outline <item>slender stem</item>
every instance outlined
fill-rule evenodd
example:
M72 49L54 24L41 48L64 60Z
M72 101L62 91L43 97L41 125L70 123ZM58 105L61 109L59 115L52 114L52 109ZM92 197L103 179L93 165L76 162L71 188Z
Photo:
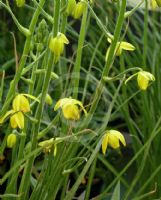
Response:
M41 9L37 8L34 14L29 27L29 31L31 32L31 35L27 37L24 47L23 53L21 58L19 66L14 78L10 84L10 87L7 95L6 100L2 108L0 113L0 117L4 115L8 108L12 99L15 94L16 88L19 81L20 80L22 71L26 63L28 52L29 54L31 39L32 35L35 29L36 24L39 16L40 14L40 10ZM44 6L45 0L40 0L39 4L42 8Z
M35 117L38 121L38 123L33 125L32 132L31 151L32 151L36 148L37 142L37 137L39 130L42 115L45 101L46 95L47 94L50 81L51 73L53 69L54 57L53 53L50 52L47 67L47 71L45 76L43 85L42 89L42 93L41 98L36 111ZM30 158L27 163L25 169L21 182L19 190L19 194L24 193L24 197L23 195L20 199L27 199L27 196L30 184L30 179L31 171L34 160L34 156ZM53 33L53 37L57 36L59 25L60 5L61 0L55 0L54 19Z
M123 25L124 19L124 15L126 8L126 0L123 0L121 6L119 15L116 26L114 36L113 43L112 41L111 47L110 49L108 58L103 71L101 79L96 89L96 91L93 98L93 102L90 110L87 116L82 123L81 128L86 127L87 127L92 118L95 111L97 107L99 101L101 97L102 91L103 93L104 83L104 76L108 76L109 72L110 69L113 63L114 59L114 55L117 43L120 37L121 31Z
M73 74L76 75L74 80L73 81L74 90L73 93L73 98L77 99L78 94L79 82L80 76L80 72L82 56L83 47L85 38L86 28L87 17L88 9L88 8L87 5L84 11L82 20L81 25L80 33L79 35L78 46L76 59L74 67Z

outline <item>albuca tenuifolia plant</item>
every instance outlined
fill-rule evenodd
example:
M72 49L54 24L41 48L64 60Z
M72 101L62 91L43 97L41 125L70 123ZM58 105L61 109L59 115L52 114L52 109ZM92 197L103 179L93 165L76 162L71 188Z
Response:
M16 199L21 200L52 200L57 199L64 200L81 199L88 200L101 199L124 200L157 199L161 197L161 176L160 143L161 139L160 132L161 117L160 104L161 99L160 82L161 41L160 30L160 0L140 0L132 7L129 0L48 0L34 0L30 1L20 0L0 0L0 22L1 26L0 39L0 75L1 79L0 94L0 198L6 200Z

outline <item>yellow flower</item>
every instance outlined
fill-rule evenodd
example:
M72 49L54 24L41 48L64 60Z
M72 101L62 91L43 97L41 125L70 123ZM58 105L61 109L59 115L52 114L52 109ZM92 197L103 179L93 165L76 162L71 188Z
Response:
M115 149L120 147L120 142L125 146L126 146L126 142L124 137L119 131L113 130L108 130L107 132L106 130L104 137L103 135L102 146L102 151L105 156L106 150L108 145Z
M74 0L68 0L67 8L66 11L67 15L72 15L75 9L76 5L76 1Z
M123 41L121 42L117 42L116 48L116 52L115 52L117 56L120 56L122 52L122 50L133 51L135 50L135 47L131 44L127 42ZM107 61L108 56L110 48L110 46L107 50L105 60ZM108 42L111 44L112 43L112 39L110 38L108 38Z
M55 38L51 38L49 43L49 47L52 52L54 53L55 57L55 62L56 62L58 61L61 54L63 53L64 49L64 44L69 44L69 41L66 36L62 33L58 33L58 34Z
M23 129L24 127L24 114L23 113L19 111L20 112L18 112L14 114L10 117L10 123L12 128L14 129L18 127L19 129Z
M79 120L80 118L80 109L77 107L79 106L81 107L85 114L86 115L87 113L81 102L75 99L69 98L62 98L64 99L60 99L56 104L54 108L55 111L59 109L60 108L62 108L62 111L65 118L69 120Z
M16 0L16 3L17 7L23 7L25 4L25 0Z
M151 2L150 2L152 10L154 10L158 7L156 1L157 0L151 0Z
M77 3L73 12L73 16L75 19L79 19L82 15L86 6L85 2L81 1Z
M23 94L19 94L14 98L12 106L14 111L21 111L25 113L30 112L30 105L28 100Z
M43 141L38 144L40 147L43 147L45 153L50 153L52 148L54 148L54 149L53 153L55 157L57 153L57 144L55 143L54 145L54 138L50 138L52 139L46 140ZM56 139L55 140L56 142Z
M141 90L146 90L149 85L149 81L155 81L155 79L154 75L146 71L141 71L137 73L137 79L138 85Z
M9 134L7 138L7 147L9 148L13 148L16 143L16 136L13 132L12 134Z
M12 128L17 128L17 127L21 129L25 128L24 127L24 116L23 112L24 113L30 112L30 107L28 99L24 96L26 96L39 102L39 100L33 96L28 94L18 94L13 100L12 105L12 109L8 111L7 112L1 119L0 117L0 124L2 124L5 120L6 118L10 117L10 123Z

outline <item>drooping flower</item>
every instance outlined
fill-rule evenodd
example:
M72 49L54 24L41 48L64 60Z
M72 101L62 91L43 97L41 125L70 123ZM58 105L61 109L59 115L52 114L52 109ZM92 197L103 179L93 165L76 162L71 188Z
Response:
M13 133L12 133L8 135L7 140L7 147L9 148L13 148L16 143L16 135Z
M30 112L30 107L28 99L22 94L18 94L14 99L12 105L14 111L21 111L25 113Z
M1 118L0 119L0 124L4 123L5 119L9 117L10 117L10 123L12 128L17 128L17 127L21 129L25 128L24 127L24 113L30 112L30 105L28 99L24 96L26 96L39 102L39 100L33 96L28 94L18 94L13 100L12 105L12 109L6 112L6 114Z
M108 145L114 149L116 149L120 147L120 143L122 143L124 147L125 145L126 147L126 142L124 137L119 131L113 130L109 130L107 131L106 131L103 137L102 142L102 153L105 155L107 147L108 147Z
M57 36L53 38L50 39L49 46L50 50L54 53L55 57L55 62L57 62L59 60L60 56L63 52L64 50L64 46L65 44L69 44L69 40L67 38L64 34L59 32Z
M84 112L86 116L87 113L82 103L79 101L75 99L69 98L62 98L64 99L60 99L56 104L54 108L55 111L59 109L60 107L62 110L63 114L66 119L71 120L75 120L75 121L80 119L80 110L78 106L80 106L80 107Z
M123 41L119 42L117 42L116 49L115 53L116 53L117 56L120 56L123 50L132 51L136 50L135 49L135 47L130 43ZM105 60L107 61L108 56L110 48L110 46L107 50ZM110 44L112 43L112 39L110 38L107 39Z
M86 6L85 2L81 1L77 3L73 12L73 16L75 19L79 19L82 15L84 11Z
M133 77L137 76L137 81L138 85L141 90L147 90L147 89L149 85L150 81L155 81L155 79L154 75L149 72L141 70L140 71L132 75L127 79L126 78L125 84L127 84L127 82L131 80Z
M67 15L71 15L72 16L76 6L76 0L68 0L68 2L66 10Z
M149 85L150 80L151 81L155 81L155 79L154 75L146 71L139 71L137 75L137 79L138 85L141 90L146 90Z

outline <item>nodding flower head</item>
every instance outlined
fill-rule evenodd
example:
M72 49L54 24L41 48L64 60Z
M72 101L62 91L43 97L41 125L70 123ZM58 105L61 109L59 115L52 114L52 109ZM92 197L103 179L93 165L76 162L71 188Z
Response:
M126 142L124 137L119 131L113 130L107 130L104 135L102 141L102 153L105 155L107 147L108 147L108 145L114 149L116 149L120 147L120 143L121 143L125 146L126 146Z
M63 52L64 50L64 46L65 44L69 44L69 41L66 36L62 33L57 33L59 34L55 37L50 39L49 46L50 50L54 53L55 57L55 62L57 62L59 60L60 56Z
M121 55L123 50L130 51L134 51L135 49L135 47L130 43L123 41L121 42L117 42L116 49L115 54L116 52L116 56L120 56ZM105 60L107 61L108 56L110 48L110 46L107 50ZM110 44L112 43L112 39L110 38L107 39Z
M75 19L79 19L82 15L86 7L86 6L85 2L81 1L77 3L73 12L73 16Z
M61 108L63 113L64 117L65 118L69 120L73 120L76 121L80 119L80 111L79 106L84 112L86 116L87 113L84 107L81 102L75 99L69 98L62 98L64 99L60 99L56 104L54 108L55 111L60 108Z
M155 81L155 79L154 75L146 71L140 71L139 73L138 71L137 79L138 85L141 90L146 90L148 88L150 80L151 81Z

